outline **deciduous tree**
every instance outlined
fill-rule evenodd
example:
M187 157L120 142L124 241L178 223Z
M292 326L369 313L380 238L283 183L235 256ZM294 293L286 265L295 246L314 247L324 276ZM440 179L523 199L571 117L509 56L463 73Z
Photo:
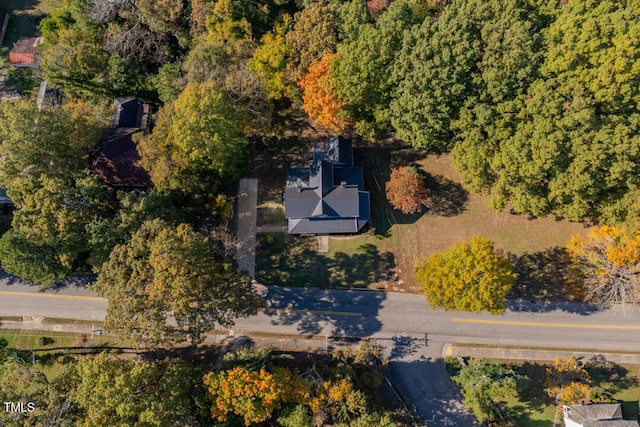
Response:
M57 281L66 278L71 272L70 268L63 266L59 258L55 247L48 245L35 243L25 235L25 233L16 229L10 229L1 236L0 241L0 262L3 270L10 274L17 276L29 282L46 287L53 285Z
M150 174L155 187L159 192L176 191L196 197L213 193L223 185L238 178L247 163L247 140L243 132L244 115L232 107L225 95L214 82L189 83L173 105L166 106L160 110L153 133L140 137L138 144L142 165Z
M197 387L199 380L194 369L179 359L149 362L132 359L122 359L104 352L95 357L90 356L79 359L75 368L76 384L71 394L80 411L81 417L78 425L85 426L109 427L117 425L138 426L156 426L197 425L201 419L201 411L204 406L204 397Z
M82 103L70 103L64 106L38 111L34 103L25 101L0 102L0 142L0 156L4 159L0 164L0 186L11 190L14 182L26 178L38 178L43 175L65 181L73 178L85 176L87 158L90 151L100 139L108 123L105 105L95 107Z
M573 236L567 246L568 251L581 268L585 278L584 284L587 298L604 306L620 303L632 303L640 301L640 230L631 230L620 227L600 226L592 229L586 239L579 234Z
M66 183L60 180L42 175L37 179L23 179L9 190L8 194L20 208L13 214L12 227L22 232L24 236L36 245L55 249L57 261L67 269L71 271L80 257L88 251L88 240L85 228L106 205L107 196L105 191L94 175Z
M338 45L338 54L331 63L331 75L338 98L345 103L343 111L355 124L356 131L365 137L372 140L389 130L388 110L393 86L391 75L392 66L401 47L404 31L409 29L416 21L408 2L396 1L374 24L368 23L362 24Z
M254 314L261 300L253 288L249 277L236 274L233 264L216 261L214 252L209 242L187 224L181 224L176 229L157 219L144 223L127 244L116 246L99 275L95 287L96 292L109 300L105 327L127 337L134 337L138 343L154 345L171 344L189 339L192 343L198 343L216 324L231 326L235 317Z
M496 421L500 419L500 414L497 409L497 400L503 398L512 398L517 396L517 378L513 371L509 370L504 366L492 361L476 361L472 360L467 366L462 367L458 375L452 377L453 381L462 387L463 402L473 413L481 424L487 421Z
M340 117L340 110L346 104L337 98L330 73L330 62L337 54L326 54L319 62L313 63L309 68L309 72L297 83L302 91L303 106L302 107L311 119L315 120L320 124L339 132L343 131L347 124L346 120Z
M229 413L234 413L243 417L247 426L268 420L283 401L287 400L288 384L292 376L291 372L283 368L276 368L273 373L267 371L263 368L257 371L251 371L241 367L236 367L230 370L206 374L203 381L214 402L212 409L212 417L225 422Z
M578 403L589 395L591 382L589 374L585 367L578 363L574 356L564 361L556 359L551 367L546 367L546 377L545 386L550 397L556 398L564 403L571 404Z
M429 195L429 190L425 187L423 178L415 168L411 167L392 168L390 179L386 184L386 195L387 199L392 206L405 214L412 214L421 211L424 206L429 206L431 202Z
M306 75L312 63L316 63L328 54L334 52L339 39L338 33L339 29L338 5L333 2L323 0L315 1L308 7L294 15L294 28L286 34L286 40L291 49L287 69L287 74L292 81L297 82Z
M273 31L266 34L262 37L260 44L255 51L252 57L248 63L249 68L260 75L265 82L268 97L276 100L284 98L295 99L296 95L296 91L295 84L286 77L285 70L289 55L290 48L286 43L285 35L289 29L294 24L292 18L288 15L284 15L281 22L277 23Z
M51 382L43 372L40 364L23 360L14 353L4 360L0 357L0 392L3 402L23 403L23 411L7 411L4 407L0 414L0 425L24 427L51 425L76 425L77 420L76 407L68 393L68 388L65 382L69 371L68 367L61 366L56 379ZM32 412L29 412L29 404L33 405Z
M416 280L420 284L429 304L434 308L444 308L448 310L458 310L475 312L486 311L495 314L499 314L505 310L506 298L512 287L516 276L512 270L512 266L501 251L496 250L493 243L480 236L475 236L468 242L461 242L452 246L449 250L438 252L422 260L418 260L415 268Z
M594 220L614 225L635 214L637 195L636 177L640 172L640 140L637 135L640 124L637 108L639 72L633 65L640 54L636 41L640 22L629 18L636 7L626 2L580 0L563 6L545 16L549 9L544 7L539 19L524 21L514 16L523 16L522 6L514 10L517 14L510 18L504 15L497 21L488 20L482 29L482 37L491 43L482 52L480 66L482 83L460 112L454 125L460 129L461 141L456 144L452 157L466 184L474 191L480 190L492 194L491 206L499 210L511 205L515 211L542 216L550 213L575 221ZM534 31L556 14L556 19L545 32ZM545 46L543 57L536 46ZM544 45L538 42L544 34Z
M156 191L148 192L117 192L118 204L113 218L97 217L86 226L91 254L91 263L94 267L94 271L98 272L103 263L107 261L112 250L119 244L126 244L131 237L141 226L146 220L161 219L170 224L178 224L184 217L184 212L175 207L171 200Z
M480 14L488 9L484 2L473 2L459 2L455 5L449 5L437 19L428 18L404 36L402 49L393 65L392 78L397 85L390 107L391 121L399 137L416 146L450 148L453 135L451 128L451 121L457 118L459 110L467 98L475 92L473 81L473 73L476 69L477 54L482 48L479 25L470 11Z
M103 106L92 107L84 103L70 103L62 107L47 108L40 112L33 104L20 101L12 104L0 103L0 118L3 124L0 130L0 156L4 157L0 165L0 184L19 208L13 215L12 224L14 230L2 242L0 258L6 270L27 280L47 286L65 277L79 266L88 249L85 227L106 204L106 192L94 177L86 175L86 163L89 152L102 135L106 124L106 116Z

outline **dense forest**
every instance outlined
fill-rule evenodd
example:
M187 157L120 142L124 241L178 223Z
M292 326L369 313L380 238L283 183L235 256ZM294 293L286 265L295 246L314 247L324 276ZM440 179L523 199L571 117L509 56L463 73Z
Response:
M94 291L110 301L104 329L147 348L170 348L187 340L195 347L215 325L231 326L235 317L254 314L263 302L245 273L236 273L235 236L228 230L236 184L262 150L273 152L285 148L284 140L304 128L351 135L368 144L390 137L426 150L449 154L467 190L486 196L492 208L535 217L550 216L600 225L589 237L572 239L569 254L590 274L609 277L610 270L633 276L603 298L605 303L623 302L631 286L637 291L640 208L640 0L60 0L60 6L38 24L43 38L39 75L66 96L63 105L38 109L32 100L0 101L0 185L16 205L10 228L0 237L0 262L4 271L45 287L76 274L95 274ZM365 341L359 352L338 352L323 362L296 370L279 367L268 357L230 362L221 370L197 369L179 358L146 362L103 354L97 357L59 356L55 378L40 372L33 356L0 348L0 392L9 399L27 396L40 404L37 422L82 425L396 425L391 418L373 409L386 364L378 347ZM113 97L134 96L152 106L152 130L135 135L141 166L149 173L154 188L137 192L113 191L87 170L90 154L107 133ZM450 272L449 260L459 264L456 252L469 252L463 244L422 264ZM502 269L500 298L505 299L514 277L497 255L488 259ZM417 207L398 205L409 213L431 202L416 181ZM472 244L493 253L493 244L475 239Z
M571 220L615 224L639 212L640 143L639 138L640 23L637 0L611 1L574 0L566 2L454 0L286 1L199 0L175 2L65 0L63 6L40 24L44 36L43 75L72 98L96 102L108 97L134 94L160 107L154 132L139 143L157 190L176 188L188 193L219 190L221 182L237 178L246 165L246 138L278 134L277 119L306 112L313 121L339 132L350 130L371 141L390 132L415 146L449 151L469 190L490 194L495 209L511 205L516 212L542 216L550 213Z

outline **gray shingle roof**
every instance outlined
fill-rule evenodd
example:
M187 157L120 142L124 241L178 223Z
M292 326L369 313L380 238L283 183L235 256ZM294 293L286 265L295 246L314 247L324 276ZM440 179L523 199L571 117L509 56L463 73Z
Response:
M351 140L340 137L335 137L314 145L314 160L308 169L289 169L287 173L286 186L283 195L286 215L289 225L289 234L311 234L356 233L363 227L370 218L369 193L364 190L362 168L353 166L353 158Z
M565 405L563 408L565 417L585 427L639 427L638 422L633 420L624 420L622 417L622 409L620 403L592 403L594 404L576 405Z

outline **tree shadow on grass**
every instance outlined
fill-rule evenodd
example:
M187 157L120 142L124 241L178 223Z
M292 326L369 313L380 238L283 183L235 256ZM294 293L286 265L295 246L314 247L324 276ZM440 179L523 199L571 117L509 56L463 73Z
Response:
M357 253L350 255L340 252L335 254L334 258L329 264L330 274L329 285L333 287L367 287L369 284L378 282L387 279L391 270L395 267L394 255L390 252L386 252L380 253L377 247L371 244L366 244L361 246L357 249Z
M547 393L545 389L546 371L546 366L535 363L526 362L521 365L517 365L513 367L514 372L529 379L525 381L518 381L518 393L523 404L530 412L541 412L547 406L555 402Z
M638 378L628 375L629 371L623 366L608 361L601 356L595 357L585 363L590 377L594 385L603 389L608 393L613 394L638 386Z
M517 276L509 298L516 301L511 301L509 308L515 311L527 311L540 312L558 309L586 314L596 311L598 307L587 304L575 304L584 302L584 293L581 273L572 261L566 250L560 247L553 247L542 251L520 255L507 254Z
M469 193L459 184L441 175L432 175L425 172L424 177L426 187L430 190L431 204L428 210L428 215L448 217L459 215L465 210L465 206L468 200Z
M522 405L517 405L509 408L509 413L513 419L517 422L520 420L526 420L526 424L522 424L528 427L553 427L553 421L549 420L534 420L530 419L531 413L526 406Z
M464 211L468 198L468 192L459 184L441 175L433 175L420 171L424 179L425 186L430 190L431 206L417 213L409 215L403 214L391 206L387 200L385 192L385 187L390 178L391 170L400 167L413 165L426 157L427 151L411 148L374 145L360 148L354 151L356 164L363 166L365 178L365 189L370 192L371 202L371 219L370 224L376 235L387 236L390 228L396 224L413 224L424 215L441 216L448 217L458 215Z
M317 243L314 238L292 236L281 233L274 233L274 243L268 245L265 240L259 242L257 250L257 269L259 281L266 285L271 285L299 287L340 288L365 288L370 284L386 280L395 266L393 253L387 252L380 253L375 245L369 244L361 245L353 255L339 252L332 258L318 252Z

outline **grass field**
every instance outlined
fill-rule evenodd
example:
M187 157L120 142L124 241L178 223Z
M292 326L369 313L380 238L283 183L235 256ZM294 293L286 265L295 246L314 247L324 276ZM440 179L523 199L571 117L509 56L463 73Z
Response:
M279 243L267 248L262 245L258 248L258 269L282 268L281 272L270 272L266 283L301 284L308 286L336 286L339 282L337 275L325 270L338 264L344 270L350 262L352 270L359 271L375 263L375 270L386 269L384 274L371 275L372 282L365 286L397 291L418 292L418 287L413 279L413 267L417 259L425 257L475 235L482 235L496 243L496 247L507 252L519 276L511 296L516 298L559 299L569 300L582 298L579 282L564 248L571 235L587 231L582 224L569 222L551 217L532 219L525 215L512 215L508 209L499 213L489 209L485 197L469 193L464 189L448 155L435 155L411 148L396 146L371 145L355 150L356 163L361 164L365 171L365 188L371 192L372 217L368 230L359 236L343 237L331 237L329 254L318 254L315 238L279 238ZM392 209L384 195L384 183L388 180L391 168L403 165L416 165L424 176L432 195L433 205L428 211L413 215L404 215ZM278 201L284 182L284 172L280 171L280 180L273 179L279 175L269 175L266 184L261 183L261 203L267 202L272 195L274 202ZM377 264L369 259L361 256L364 246L372 256L384 255ZM303 268L297 258L305 256ZM354 286L346 281L340 286Z
M332 250L326 254L319 253L317 241L313 238L292 236L284 233L274 233L272 243L267 243L266 236L260 236L257 252L257 263L258 279L262 284L304 287L339 288L366 288L373 289L384 288L384 283L393 267L393 253L381 252L377 246L369 242L377 241L376 237L358 238L360 246L348 245L349 252L337 250L332 243Z
M60 351L61 348L90 347L94 347L116 345L120 344L113 338L98 335L92 336L86 334L63 332L28 330L0 329L0 338L7 339L8 347L18 350L35 350L39 352Z

